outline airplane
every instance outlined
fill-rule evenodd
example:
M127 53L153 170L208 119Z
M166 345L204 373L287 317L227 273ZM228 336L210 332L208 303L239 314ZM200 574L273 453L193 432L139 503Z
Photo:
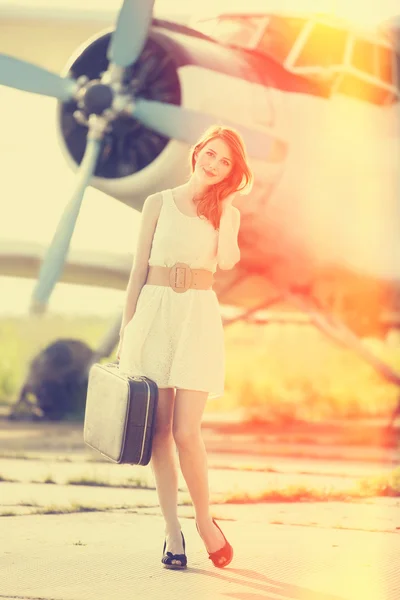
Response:
M183 183L190 172L184 169L190 147L209 125L219 123L233 126L243 135L256 179L251 194L234 200L241 213L240 245L242 258L232 271L218 270L214 288L221 304L239 308L237 315L224 323L251 318L281 301L307 314L310 321L335 340L354 349L386 379L400 386L400 375L373 354L361 342L359 336L381 334L381 309L398 312L400 296L400 248L398 195L400 63L399 51L383 31L361 29L339 18L317 13L235 11L187 23L153 17L153 0L124 0L114 26L101 29L99 13L87 18L78 33L66 9L52 21L53 44L45 59L53 63L59 49L91 29L89 38L73 51L60 77L37 63L50 27L36 20L25 22L25 32L41 43L15 48L12 8L0 45L0 78L0 84L57 99L57 127L61 150L68 164L77 172L77 187L43 260L31 303L36 312L44 311L55 284L64 277L70 242L86 187L90 185L139 211L148 194ZM118 341L116 324L108 334L108 349Z

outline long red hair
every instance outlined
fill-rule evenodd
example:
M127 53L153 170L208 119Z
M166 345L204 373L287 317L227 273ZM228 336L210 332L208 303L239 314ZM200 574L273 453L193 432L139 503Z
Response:
M198 216L204 216L211 222L215 229L219 228L220 219L222 214L222 201L228 197L231 193L250 190L253 180L253 174L249 166L244 143L242 138L238 132L231 128L222 126L215 125L206 130L204 134L192 148L190 154L190 161L192 172L195 170L196 154L204 148L207 143L216 138L222 139L229 147L232 153L232 168L229 174L225 179L214 185L209 186L205 193L197 201L197 212Z

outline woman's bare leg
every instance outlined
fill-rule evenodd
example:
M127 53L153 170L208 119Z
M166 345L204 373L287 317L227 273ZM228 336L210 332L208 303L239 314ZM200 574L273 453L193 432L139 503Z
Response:
M176 554L184 553L177 512L178 492L178 474L175 445L172 433L172 425L175 393L174 388L161 388L159 391L158 402L150 465L154 475L160 507L165 520L166 550Z
M178 450L181 469L187 485L194 506L196 520L200 534L209 552L214 552L223 547L225 542L221 533L212 522L209 506L209 491L207 454L201 432L201 420L208 395L206 392L182 389L177 389L176 392L173 421L173 433Z

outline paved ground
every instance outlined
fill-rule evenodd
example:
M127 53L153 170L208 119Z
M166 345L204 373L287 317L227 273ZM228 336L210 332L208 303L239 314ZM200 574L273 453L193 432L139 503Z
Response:
M190 598L196 600L400 600L400 502L398 498L373 498L343 502L279 502L245 503L244 494L258 495L268 490L308 489L345 491L359 486L361 477L388 475L398 463L396 447L319 445L268 441L258 432L235 431L235 427L207 424L203 430L209 456L212 511L235 550L234 561L222 571L213 566L195 529L193 513L184 480L180 475L179 515L187 546L188 568L184 573L164 570L160 561L163 542L163 525L150 468L111 464L83 445L80 425L36 425L3 422L0 426L0 514L1 543L0 548L0 600L162 600Z
M216 569L208 559L192 520L182 519L182 528L186 537L189 568L184 573L164 570L160 562L163 526L161 517L126 513L104 513L19 517L2 520L3 545L0 556L1 568L0 598L12 598L58 600L164 600L190 598L197 600L276 600L398 600L400 589L398 560L400 545L398 536L387 534L273 525L252 521L250 509L246 520L220 522L235 551L235 558L225 570Z

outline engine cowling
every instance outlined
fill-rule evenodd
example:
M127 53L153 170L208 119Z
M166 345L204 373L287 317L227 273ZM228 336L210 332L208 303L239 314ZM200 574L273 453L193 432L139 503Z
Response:
M218 45L208 38L191 30L163 22L152 27L142 53L135 64L125 70L124 83L133 96L178 105L215 115L216 122L221 122L225 118L270 133L275 130L278 122L276 107L272 106L271 97L266 87L258 81L257 76L241 53ZM107 194L140 210L146 196L157 191L183 183L190 174L188 158L189 146L185 143L163 136L143 125L132 116L119 115L105 135L103 146L91 185ZM58 106L58 125L61 148L69 165L74 169L80 164L84 153L88 128L85 122L85 112L76 99ZM63 73L75 79L86 76L95 86L108 66L107 51L113 30L106 30L89 40L72 56ZM283 168L283 162L267 165L253 160L253 168L257 173L258 190L274 182Z

